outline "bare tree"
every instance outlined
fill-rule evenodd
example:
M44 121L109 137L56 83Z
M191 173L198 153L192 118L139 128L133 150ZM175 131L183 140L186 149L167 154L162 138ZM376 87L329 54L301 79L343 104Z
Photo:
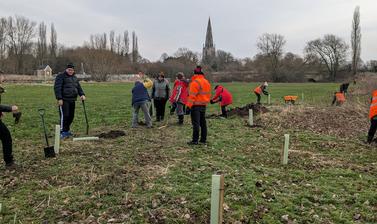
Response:
M51 25L50 42L49 49L49 53L51 58L56 58L57 54L57 47L58 49L57 40L57 33L55 29L53 22Z
M138 45L138 38L135 32L133 30L132 35L132 61L133 63L137 63L139 58Z
M115 33L112 29L112 31L110 31L109 37L110 51L113 52L114 52L115 44Z
M170 56L166 53L163 53L160 58L160 62L165 62L169 57Z
M8 46L10 54L14 56L16 60L16 64L15 71L17 73L25 73L24 62L25 55L30 53L32 46L32 40L35 35L34 29L36 25L36 23L24 17L20 16L15 16L15 18L10 17L8 18L7 27Z
M0 60L3 60L5 58L6 54L6 34L7 22L5 18L0 18Z
M106 33L102 33L104 34L99 34L91 35L90 38L90 47L94 49L101 50L106 50L107 48L107 37Z
M283 52L283 48L286 42L283 36L278 34L272 34L266 33L259 37L258 41L257 46L260 51L260 54L264 57L269 61L270 71L272 78L274 81L278 81L278 76L279 62L281 59Z
M352 27L351 39L352 57L352 71L353 75L356 75L358 71L359 63L360 65L361 43L361 37L360 18L360 9L358 5L355 9L353 16Z
M331 34L327 34L329 35L325 35L323 39L318 39L308 42L305 48L305 56L307 61L319 59L326 67L328 71L330 78L335 81L339 67L345 60L347 55L348 46L343 39Z
M47 46L46 29L47 27L43 22L39 24L38 30L38 34L37 51L37 57L41 66L44 62L43 61L47 59Z
M174 53L174 57L179 58L183 58L189 61L191 61L197 64L199 62L198 55L198 54L194 52L187 48L179 48L175 54Z
M124 31L123 40L123 50L122 50L125 56L128 57L129 51L130 50L129 35L128 31L126 31L128 30Z
M120 34L118 34L115 39L115 53L122 56L123 55L122 46L122 35Z

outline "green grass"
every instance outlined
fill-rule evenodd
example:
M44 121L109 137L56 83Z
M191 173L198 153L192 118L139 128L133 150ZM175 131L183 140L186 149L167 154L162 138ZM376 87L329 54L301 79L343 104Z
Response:
M13 172L0 170L0 202L2 206L0 213L0 223L13 223L16 214L16 223L66 222L133 223L208 223L210 211L210 187L212 174L221 173L225 174L225 201L227 209L224 214L224 223L280 223L282 215L288 215L289 220L299 223L356 223L359 214L361 223L377 223L377 178L375 149L365 145L352 138L348 139L316 134L305 130L284 130L291 135L291 151L288 166L280 166L280 152L283 145L283 134L279 128L245 128L246 119L232 118L227 120L208 119L210 145L191 148L186 145L191 135L190 119L185 117L185 127L173 125L163 129L130 129L131 114L130 91L132 84L83 84L88 98L87 107L92 133L99 133L114 129L124 130L127 136L117 139L75 143L67 140L62 143L61 155L54 159L43 159L42 131L37 108L46 108L46 118L51 134L58 121L58 113L51 86L9 85L2 103L14 103L20 106L23 113L22 122L16 126L12 125L12 117L7 114L3 120L11 130L14 138L14 155L21 167ZM269 87L274 105L281 105L283 95L305 95L305 105L325 106L331 103L333 92L338 89L338 84L279 84L272 83ZM244 83L225 83L226 87L234 94L234 107L256 101L251 91L258 84ZM82 108L78 102L73 128L74 132L82 135L85 129ZM218 105L210 105L208 113L218 113ZM170 117L170 123L175 122L176 117Z

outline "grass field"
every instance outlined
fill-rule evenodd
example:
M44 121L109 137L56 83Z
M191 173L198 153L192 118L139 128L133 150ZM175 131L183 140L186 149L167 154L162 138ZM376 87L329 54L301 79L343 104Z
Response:
M7 85L7 93L3 95L3 103L16 103L23 112L22 122L14 127L10 114L2 118L13 134L15 158L20 167L14 171L0 170L0 223L59 223L166 223L209 223L211 175L217 173L225 174L225 204L224 223L377 223L377 178L376 165L377 155L375 147L368 146L359 141L362 136L346 137L315 133L308 130L295 128L287 129L264 124L261 128L246 128L246 118L208 119L209 133L209 146L187 147L186 142L190 140L191 130L189 118L185 117L185 126L175 126L176 118L170 117L170 127L162 129L155 128L164 124L155 124L153 129L131 129L131 84L82 84L88 98L87 107L92 134L113 130L124 130L127 136L112 140L103 139L97 142L74 142L66 140L62 144L61 154L55 159L44 159L41 123L37 109L46 108L46 118L51 134L59 119L51 85ZM283 107L282 95L305 95L304 106L326 108L331 102L333 93L339 85L322 83L318 84L270 84L272 107ZM225 83L226 87L234 94L234 106L241 106L256 100L251 91L257 84L245 83ZM291 151L288 166L280 165L280 153L285 132L291 135ZM77 135L83 135L85 128L82 107L78 102L73 130ZM280 114L273 111L263 115L263 121ZM208 113L218 113L219 105L210 105Z

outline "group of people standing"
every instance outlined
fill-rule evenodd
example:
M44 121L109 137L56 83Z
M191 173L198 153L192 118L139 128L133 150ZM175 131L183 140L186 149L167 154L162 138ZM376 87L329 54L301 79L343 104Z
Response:
M145 122L148 128L152 128L152 122L150 109L152 101L156 111L156 123L165 119L165 112L166 104L169 100L171 107L170 113L176 113L178 118L178 125L184 124L184 115L190 115L193 131L192 138L188 145L207 144L207 127L205 113L208 104L219 103L222 109L222 116L227 118L227 112L226 107L232 103L232 96L228 90L224 87L219 85L215 87L215 96L211 99L211 83L206 79L201 67L197 66L194 71L194 73L190 80L186 79L183 73L177 73L174 83L172 91L170 91L169 83L162 73L153 81L141 74L141 80L136 81L132 91L132 100L133 112L132 127L138 127L138 113L141 107L144 114ZM148 93L148 89L151 89L151 94Z

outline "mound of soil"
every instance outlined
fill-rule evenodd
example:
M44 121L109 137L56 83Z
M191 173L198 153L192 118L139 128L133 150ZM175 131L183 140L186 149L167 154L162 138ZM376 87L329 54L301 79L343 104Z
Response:
M262 118L264 124L274 128L309 130L318 134L335 135L343 138L354 137L362 135L366 136L370 124L368 118L368 108L354 105L346 107L336 107L316 108L314 107L298 109L286 111L282 111L279 113L270 113Z
M96 135L100 138L109 139L113 139L123 136L127 135L126 134L124 131L118 130L112 130L106 133L102 133L98 135Z
M254 114L270 112L269 111L267 108L260 104L255 104L251 103L243 107L237 107L228 111L228 116L235 116L233 115L242 116L248 116L249 114L249 109L252 109Z
M243 107L238 107L228 110L228 116L238 116L242 117L249 116L249 109L253 109L253 113L254 115L256 114L269 112L269 110L265 107L260 104L255 104L251 103ZM211 114L206 117L208 118L219 118L222 116L215 114Z

